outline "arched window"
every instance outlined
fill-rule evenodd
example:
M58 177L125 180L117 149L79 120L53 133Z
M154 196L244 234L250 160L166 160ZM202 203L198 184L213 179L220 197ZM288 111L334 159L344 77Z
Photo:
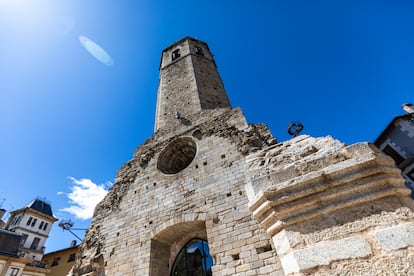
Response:
M213 264L213 260L209 252L208 242L200 239L193 239L184 246L178 254L174 263L173 268L171 272L171 276L212 276L211 268Z
M200 56L204 56L204 54L202 48L198 46L195 46L195 53Z
M172 54L172 61L173 61L180 57L181 56L180 51L180 49L177 49L173 51Z

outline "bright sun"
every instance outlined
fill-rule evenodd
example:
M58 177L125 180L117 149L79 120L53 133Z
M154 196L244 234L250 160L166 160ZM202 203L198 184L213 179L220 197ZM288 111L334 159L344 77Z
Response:
M74 22L73 18L67 15L67 11L64 4L60 1L48 0L0 0L0 17L4 23L6 23L8 30L18 34L18 33L30 36L35 36L44 33L58 32L62 34L67 34L69 29L73 28Z

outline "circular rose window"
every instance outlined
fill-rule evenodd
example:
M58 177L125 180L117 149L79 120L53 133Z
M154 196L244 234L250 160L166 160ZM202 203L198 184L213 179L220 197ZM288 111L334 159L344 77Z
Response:
M160 154L157 164L158 169L162 172L166 174L175 174L186 168L190 164L194 158L196 153L197 147L195 142L191 138L187 137L183 137L175 140L168 145L163 150Z

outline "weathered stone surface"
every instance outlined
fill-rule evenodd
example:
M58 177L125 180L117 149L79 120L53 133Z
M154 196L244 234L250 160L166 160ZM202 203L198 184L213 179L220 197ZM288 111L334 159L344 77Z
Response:
M280 232L273 236L273 244L275 245L277 253L279 254L283 254L287 253L290 249L295 247L299 244L304 242L303 237L300 233L291 231L289 233L285 230L280 231Z
M382 256L377 256L374 258L351 259L341 262L334 262L327 266L319 267L306 273L312 275L362 275L360 276L369 275L407 275L409 276L414 275L414 269L412 264L414 263L414 255L403 252L399 255L389 254ZM298 273L295 275L303 275L303 273Z
M181 128L194 123L199 117L200 112L207 110L226 108L230 108L231 106L219 75L212 55L206 43L189 38L185 38L170 47L164 49L160 67L160 80L158 89L157 110L156 115L155 130L163 129L174 130ZM173 51L179 51L179 57L175 59L171 58Z
M414 223L407 223L396 226L378 230L373 234L379 244L386 250L390 251L399 249L404 248L410 246L414 246Z
M161 131L155 133L135 151L134 159L126 163L118 172L115 183L105 198L96 208L92 223L80 250L82 258L78 259L74 271L74 275L83 275L86 270L93 271L94 258L101 255L105 264L102 268L108 276L126 272L125 267L135 275L168 275L168 268L173 265L175 255L191 237L203 238L209 241L211 254L215 257L215 269L221 273L246 269L237 267L247 263L253 263L249 271L259 276L259 270L265 271L272 270L281 272L281 268L275 252L270 245L271 239L260 240L260 235L264 234L247 209L247 198L244 193L245 177L245 155L269 146L276 142L264 125L248 125L239 109L219 112L196 125L189 126L182 132L162 138ZM179 137L188 137L196 143L197 149L194 158L188 167L175 174L164 174L157 168L158 156L167 145ZM232 256L225 255L232 250L239 260L235 261ZM134 254L128 254L129 250L134 250Z
M294 139L253 153L246 158L248 165L246 190L249 200L249 207L256 219L271 237L280 258L284 270L286 274L314 273L330 275L339 273L338 267L342 267L347 273L358 274L370 263L377 263L378 258L388 258L391 250L406 250L395 266L384 266L378 269L392 273L392 267L400 271L407 271L404 265L412 261L412 227L414 206L399 171L395 166L391 158L384 155L373 146L367 143L363 143L347 146L329 137L317 138L306 136L299 136ZM374 238L367 233L375 233Z
M317 243L304 249L294 251L285 255L280 259L285 272L287 274L295 272L305 271L318 266L325 265L329 265L332 261L339 260L357 258L365 257L371 254L371 248L368 241L361 237L355 236L337 240Z
M250 174L250 178L246 188L250 201L249 207L256 219L261 222L271 236L278 232L286 226L299 223L327 213L331 213L338 210L373 201L385 197L395 195L408 195L409 191L404 187L400 172L394 165L391 159L385 156L372 146L368 144L346 147L336 147L335 151L317 147L324 144L320 141L327 141L327 145L333 148L331 141L325 138L316 139L308 137L299 141L303 144L306 140L308 145L300 148L304 150L296 152L296 156L306 155L306 158L298 159L295 166L288 162L284 167L277 160L292 155L289 148L287 154L280 150L275 162L280 166L275 168L271 157L266 157L264 162L255 158L250 160L249 166L256 168L255 172ZM325 153L321 156L320 151Z

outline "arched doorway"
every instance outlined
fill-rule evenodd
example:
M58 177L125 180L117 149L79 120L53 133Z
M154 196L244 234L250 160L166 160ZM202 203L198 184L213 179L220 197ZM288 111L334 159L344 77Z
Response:
M200 239L192 239L182 248L175 259L173 267L171 271L171 276L211 276L212 274L211 268L213 264L213 259L210 254L208 245L207 241Z

